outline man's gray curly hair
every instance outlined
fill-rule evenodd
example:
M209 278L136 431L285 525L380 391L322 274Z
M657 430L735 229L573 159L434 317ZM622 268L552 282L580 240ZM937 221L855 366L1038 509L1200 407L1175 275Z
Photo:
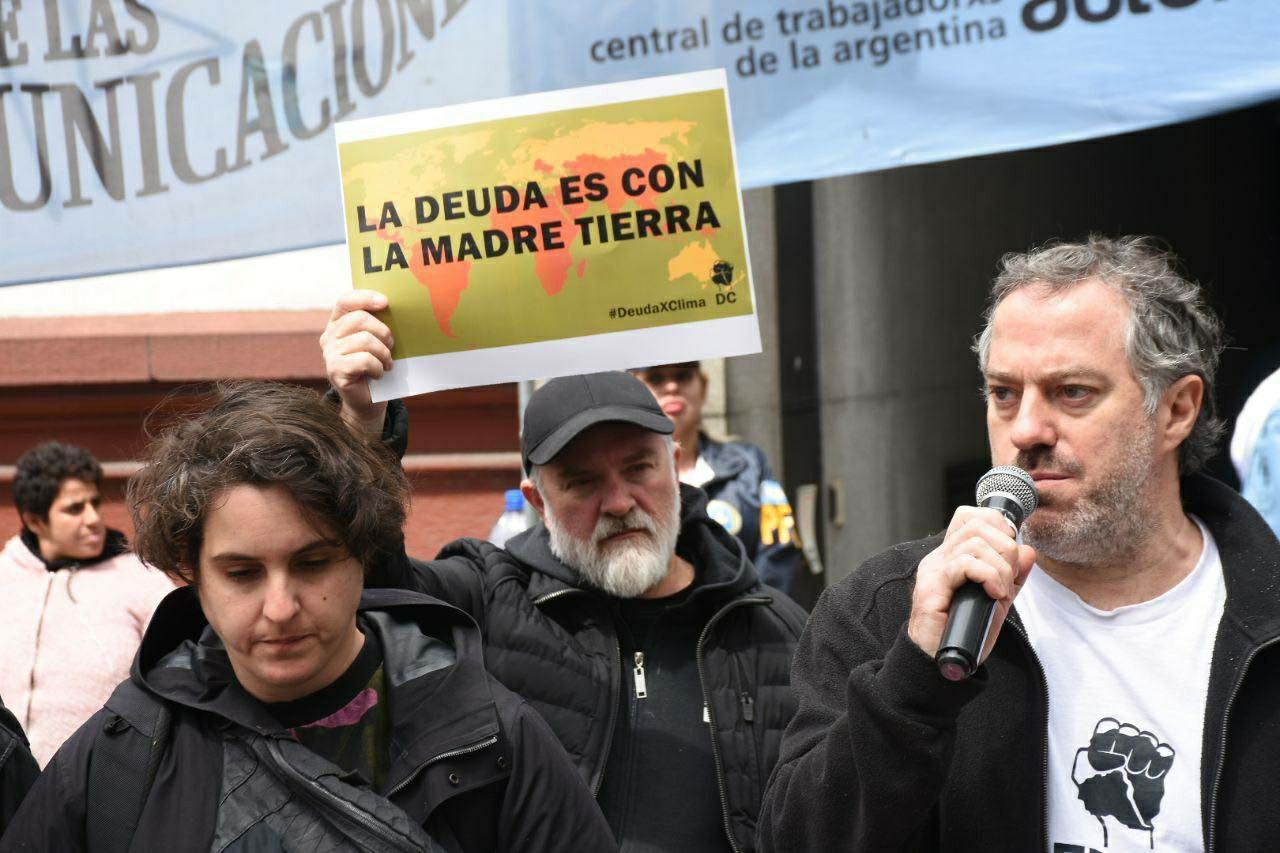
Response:
M1003 299L1019 288L1034 284L1047 287L1050 292L1060 291L1093 277L1118 289L1131 308L1126 337L1126 350L1131 370L1143 387L1146 413L1154 414L1162 396L1172 383L1187 375L1199 375L1205 382L1204 400L1191 433L1179 448L1180 472L1185 474L1197 471L1213 456L1225 425L1214 413L1213 383L1223 345L1222 324L1205 303L1200 286L1179 274L1176 257L1150 237L1134 236L1111 238L1091 234L1083 243L1055 243L1024 253L1007 253L1001 260L1001 270L992 284L982 330L972 346L985 373L990 347L994 312Z

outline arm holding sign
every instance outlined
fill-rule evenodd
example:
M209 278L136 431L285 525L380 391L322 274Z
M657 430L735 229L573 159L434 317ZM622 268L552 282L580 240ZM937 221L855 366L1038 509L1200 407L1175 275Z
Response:
M397 401L377 403L371 401L368 378L379 378L391 369L391 330L373 314L388 307L385 295L374 291L356 290L339 297L320 340L328 381L341 402L341 416L350 429L373 440L381 440L397 455L403 456L407 446L408 422L405 406ZM483 560L479 554L457 553L449 559L427 562L411 559L402 552L389 557L370 569L366 579L366 587L393 587L413 590L437 597L466 611L483 626L486 594L482 568Z
M371 402L368 378L380 378L393 368L391 352L394 342L390 329L374 314L389 307L385 294L367 290L354 290L339 297L319 342L323 353L326 373L342 404L341 412L343 419L354 431L374 437L382 435L388 404Z

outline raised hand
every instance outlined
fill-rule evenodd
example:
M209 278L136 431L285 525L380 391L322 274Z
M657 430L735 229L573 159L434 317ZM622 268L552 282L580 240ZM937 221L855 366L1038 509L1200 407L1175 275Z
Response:
M372 403L368 384L368 378L380 378L392 368L391 349L394 343L389 327L375 316L374 312L386 309L388 305L386 295L370 290L354 290L339 297L319 342L323 353L328 380L342 401L342 417L353 430L373 436L381 434L387 403Z

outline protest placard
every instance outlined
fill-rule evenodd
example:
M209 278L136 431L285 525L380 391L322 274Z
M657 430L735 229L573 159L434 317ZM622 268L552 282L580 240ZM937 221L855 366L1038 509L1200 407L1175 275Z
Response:
M434 390L758 352L760 348L724 73L718 70L481 102L338 124L336 128L353 284L387 294L386 320L395 338L394 370L371 386L376 401Z

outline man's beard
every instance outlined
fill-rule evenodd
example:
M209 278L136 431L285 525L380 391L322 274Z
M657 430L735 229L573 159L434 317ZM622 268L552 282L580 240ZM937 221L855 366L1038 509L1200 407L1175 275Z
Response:
M671 558L674 553L680 527L680 509L677 484L673 484L673 492L665 518L655 518L636 507L622 517L602 515L588 541L580 541L562 527L547 504L544 518L549 532L551 552L564 564L578 572L588 583L617 598L636 598L662 580L666 575ZM651 535L629 538L612 545L602 546L601 540L616 533L633 529L645 529Z
M1152 516L1143 505L1145 490L1154 472L1151 461L1156 435L1154 420L1146 420L1139 425L1133 443L1122 451L1115 467L1075 499L1074 505L1053 519L1033 512L1022 528L1024 541L1036 549L1038 556L1073 565L1088 566L1109 562L1138 549L1153 533ZM1032 473L1036 468L1078 476L1084 471L1078 460L1056 455L1051 447L1019 452L1014 464ZM1053 500L1041 497L1040 506L1057 509Z

